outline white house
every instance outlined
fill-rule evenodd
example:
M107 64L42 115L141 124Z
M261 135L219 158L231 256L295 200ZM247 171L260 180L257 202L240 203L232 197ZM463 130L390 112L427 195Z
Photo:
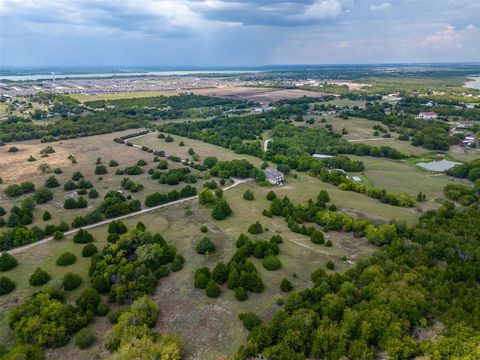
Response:
M438 118L438 114L434 112L420 112L417 117L418 119L422 119L427 120L436 119Z
M267 167L264 171L265 174L268 182L274 185L282 185L284 181L284 174L280 171L274 168Z

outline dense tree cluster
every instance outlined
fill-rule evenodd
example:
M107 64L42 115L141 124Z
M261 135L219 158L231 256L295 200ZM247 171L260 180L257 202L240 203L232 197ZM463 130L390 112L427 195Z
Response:
M147 207L151 207L160 205L164 204L184 198L195 196L197 193L196 189L190 185L187 185L179 191L173 190L167 193L162 193L158 192L148 195L145 200L145 204Z
M159 279L169 273L168 263L171 270L175 262L182 262L174 247L168 245L161 235L135 229L126 235L121 237L115 244L108 245L100 252L93 256L89 272L92 285L96 290L103 294L108 294L109 300L119 304L129 303L145 294L152 294L156 287Z
M465 209L457 209L451 204L444 205L437 211L430 211L420 218L419 223L411 228L393 225L396 234L382 250L368 260L361 261L353 268L342 274L327 274L320 268L310 275L315 286L300 292L293 292L288 298L282 311L277 312L269 323L255 326L249 334L247 342L237 353L236 359L256 358L260 353L266 358L291 359L316 358L354 358L375 359L378 348L391 358L406 359L423 356L435 359L477 356L480 325L478 310L480 305L479 272L479 258L480 207L478 202ZM422 337L417 334L433 332L436 336ZM355 227L351 221L349 227Z
M180 182L184 182L192 184L197 182L196 176L190 173L190 169L187 167L179 168L173 169L166 171L154 171L151 175L151 179L158 180L160 184L176 185L180 183Z
M465 178L473 182L475 182L480 179L480 159L477 159L470 162L465 163L457 165L447 171L447 174L459 178Z
M135 193L143 190L144 188L144 186L143 185L139 183L135 183L135 182L128 178L123 178L121 182L121 185L123 189L131 191L133 193Z

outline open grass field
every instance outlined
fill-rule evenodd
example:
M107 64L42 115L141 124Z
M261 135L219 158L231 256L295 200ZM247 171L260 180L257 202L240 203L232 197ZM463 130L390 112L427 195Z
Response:
M269 319L278 308L277 298L286 296L278 288L283 277L290 279L296 289L302 289L311 285L309 274L318 267L324 267L328 259L336 262L336 271L343 271L353 265L340 261L343 255L354 261L371 255L375 248L362 239L355 238L351 235L333 232L324 235L334 243L331 248L311 243L308 237L290 232L283 218L268 218L261 216L261 211L270 204L264 197L271 188L249 183L224 192L233 210L233 216L224 221L211 220L209 209L199 205L197 200L176 205L126 220L126 225L133 228L138 220L144 222L149 230L162 233L166 239L176 247L186 260L184 269L163 279L153 297L162 311L157 326L158 331L170 332L180 335L184 340L187 359L216 359L229 357L245 339L246 333L238 319L238 312L255 311L265 320ZM259 220L269 231L251 237L268 239L275 233L280 233L285 241L280 246L280 258L283 266L279 271L271 272L264 269L260 260L252 259L266 286L264 293L252 295L245 303L235 300L232 292L223 287L221 298L211 299L193 287L193 276L195 269L201 266L213 267L215 263L221 260L227 261L235 250L234 242L240 233L245 232L249 224ZM27 284L29 275L38 265L51 273L55 282L67 271L75 272L87 279L88 260L79 258L76 263L66 268L58 268L54 263L57 255L65 251L72 251L79 256L82 246L67 239L54 241L32 248L17 256L20 265L5 274L18 282L17 290L3 298L0 313L1 322L0 341L8 341L10 336L6 326L5 314L22 297L34 290ZM287 186L275 189L279 195L286 195L298 202L316 195L319 189L312 185L305 187L302 180L293 179ZM101 339L89 350L79 351L70 344L63 348L51 351L47 358L55 359L60 358L91 359L96 351L104 352ZM209 256L198 255L194 249L196 243L203 235L198 228L202 225L208 225L209 235L216 244L217 251ZM99 318L91 325L99 335L99 339L110 326L103 318ZM92 230L99 248L105 244L106 230L105 226ZM242 199L243 193L248 187L254 191L256 200L250 202ZM69 299L73 301L82 290L78 289L70 294ZM332 193L333 202L338 203L336 196ZM186 214L187 209L191 211L190 215Z
M420 191L427 195L427 202L420 206L425 210L435 206L434 200L443 196L443 188L452 181L449 177L444 174L438 173L432 173L421 168L406 160L392 160L381 158L350 156L351 159L363 161L365 165L365 170L360 174L367 179L367 184L380 188L383 188L393 192L406 192L416 196ZM454 181L458 182L458 178Z
M169 90L163 91L149 91L127 92L112 93L92 94L71 94L70 96L75 99L83 103L87 101L102 100L112 100L132 98L154 97L157 96L168 96L177 95L183 91Z
M19 151L14 153L8 152L9 145L0 148L0 172L4 182L0 187L0 205L9 210L12 205L19 204L25 196L12 199L6 196L3 191L8 185L28 181L33 182L37 188L43 187L46 179L54 174L61 186L53 189L54 199L49 203L37 206L34 212L35 225L45 226L41 214L47 209L52 215L50 222L57 224L63 220L69 223L77 216L89 212L101 202L104 196L109 190L121 190L121 182L124 177L129 177L132 181L144 185L144 190L131 194L133 199L138 199L143 203L145 196L157 191L166 192L176 189L181 189L185 184L172 185L160 184L156 180L152 180L147 172L149 168L157 166L153 161L154 156L135 147L129 147L112 141L116 137L135 132L139 130L129 130L123 132L68 140L44 144L37 141L30 141L15 143ZM84 209L65 210L62 205L66 197L70 195L73 191L64 191L63 186L76 171L80 171L93 185L100 195L97 199L89 199L85 196L90 206ZM144 174L132 176L124 175L115 175L116 169L134 165L139 159L144 159L148 164L144 168ZM97 157L101 158L108 170L108 174L100 175L95 174L95 164ZM62 168L63 174L43 173L37 167L43 163L48 164L52 170L57 167ZM48 145L52 146L56 152L46 157L40 157L40 151ZM108 163L112 158L119 163L119 167L108 167ZM183 167L182 164L169 161L169 168ZM27 159L31 154L39 160L28 163ZM67 157L72 154L78 162L74 165ZM197 185L201 186L203 181L200 177ZM193 175L199 173L192 170ZM125 191L126 195L130 192Z
M191 157L188 153L189 148L193 148L196 153L200 156L200 161L209 156L215 156L221 160L246 159L259 167L262 161L258 158L243 154L237 154L230 150L211 144L201 141L175 135L170 135L174 138L174 142L167 142L163 139L157 139L158 133L152 133L140 138L133 139L129 142L141 146L146 146L156 150L164 150L167 154L181 157L182 159L191 158ZM183 141L185 146L178 146Z

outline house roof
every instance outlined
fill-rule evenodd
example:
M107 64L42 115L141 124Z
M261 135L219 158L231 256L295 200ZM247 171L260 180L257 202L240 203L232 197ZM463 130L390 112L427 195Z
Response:
M284 174L280 171L274 168L267 167L264 171L267 174L265 175L275 176L275 177L279 176L283 176Z

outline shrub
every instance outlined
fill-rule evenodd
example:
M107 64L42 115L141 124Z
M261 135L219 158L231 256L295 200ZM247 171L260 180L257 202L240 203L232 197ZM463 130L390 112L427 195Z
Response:
M256 326L260 325L262 323L260 318L255 313L251 312L247 312L245 313L241 313L239 314L239 318L242 322L246 329L250 331L251 330Z
M333 270L335 267L335 265L333 261L329 260L327 263L326 267L328 268L326 269Z
M174 140L174 138L172 136L168 135L165 137L165 142L173 142Z
M248 299L248 294L246 290L242 287L239 287L234 290L235 295L236 299L239 301L244 301Z
M147 163L144 159L140 159L137 161L137 165L140 166L146 166L147 164Z
M170 266L171 271L176 272L180 271L183 267L184 262L184 258L180 255L176 255L172 262L171 267Z
M8 278L4 276L3 276L1 277L0 278L0 295L8 294L14 290L16 286L14 282Z
M74 344L81 349L85 349L90 347L95 341L95 337L92 331L88 328L83 328L75 335L74 340Z
M36 203L39 204L43 204L53 199L53 194L51 190L47 188L41 188L43 189L39 189L34 192L33 197Z
M263 232L263 229L260 223L258 221L255 223L250 225L248 229L248 232L252 234L259 234Z
M81 229L74 235L73 240L73 242L83 244L93 242L94 240L93 236L87 231L83 229Z
M219 296L220 296L220 289L217 283L212 279L210 279L207 284L206 288L205 289L205 293L208 297L215 298Z
M278 234L274 234L270 240L271 243L280 244L284 243L283 242L283 238Z
M310 236L310 240L315 244L323 244L325 240L324 237L323 233L317 230L314 230Z
M51 215L49 211L45 210L42 216L43 221L49 221L51 219Z
M101 302L101 298L98 292L94 289L90 287L90 288L85 289L76 300L76 304L80 309L84 311L84 312L88 310L95 311L100 303Z
M281 282L280 287L281 291L286 292L292 291L293 287L291 283L288 279L284 278L283 278Z
M48 188L55 188L60 186L59 182L58 181L54 176L50 176L45 182L45 186Z
M113 234L111 233L119 234L123 234L127 232L128 230L126 226L122 221L118 220L119 221L113 221L109 224L108 229L108 233Z
M270 201L274 200L277 197L274 191L269 191L266 196L266 199Z
M108 170L107 170L106 166L102 165L97 165L95 169L95 173L96 175L100 175L107 174Z
M98 194L97 190L92 188L93 189L90 189L88 193L88 197L92 199L94 198L98 198L99 194Z
M321 190L317 196L317 198L318 202L322 203L326 203L330 201L330 198L328 192L325 190Z
M100 303L97 307L96 315L97 314L99 316L104 316L108 314L109 312L109 307L107 303Z
M82 173L78 171L77 171L73 173L71 178L73 181L77 181L84 177Z
M94 244L90 243L90 244L85 245L83 249L82 250L82 257L90 257L94 255L94 254L98 252L98 250L96 246Z
M119 165L120 164L116 161L112 159L111 161L110 159L109 166L110 167L115 167Z
M13 256L6 252L5 252L0 255L0 271L7 271L12 269L18 265L18 262Z
M54 173L58 175L63 173L62 169L58 167L54 169Z
M76 255L70 252L66 252L62 254L57 258L56 263L57 266L67 266L72 265L76 260Z
M215 246L211 239L208 237L204 237L197 243L196 248L197 253L204 255L215 251Z
M82 277L78 275L70 272L65 274L62 281L62 285L64 289L64 290L69 291L73 290L77 288L81 285L82 281Z
M57 227L57 229L63 232L65 232L69 230L69 228L68 224L64 221L62 221Z
M232 211L229 205L226 200L222 199L218 200L215 206L212 211L211 215L213 219L218 220L223 220L232 214Z
M209 278L206 274L202 272L197 272L194 279L194 284L195 288L200 289L205 289L210 279Z
M64 238L64 233L62 231L58 230L56 230L53 234L53 238L56 240L60 240Z
M244 199L249 201L254 200L254 194L252 190L248 189L244 192L243 196L243 200Z
M327 240L325 243L325 246L330 247L332 247L332 243L331 240Z
M63 191L69 191L77 189L77 185L71 180L67 181L64 185L63 189L65 190Z
M211 278L219 284L223 284L228 280L229 270L227 266L222 262L219 262L214 268L211 273Z
M203 233L207 233L208 231L208 227L205 225L204 225L200 227L200 231Z
M49 281L50 281L51 277L49 274L40 268L37 268L34 273L30 276L29 280L29 284L32 286L39 286L45 284Z
M281 264L280 260L276 257L272 255L265 257L263 261L263 265L267 270L274 271L280 269L281 265Z

